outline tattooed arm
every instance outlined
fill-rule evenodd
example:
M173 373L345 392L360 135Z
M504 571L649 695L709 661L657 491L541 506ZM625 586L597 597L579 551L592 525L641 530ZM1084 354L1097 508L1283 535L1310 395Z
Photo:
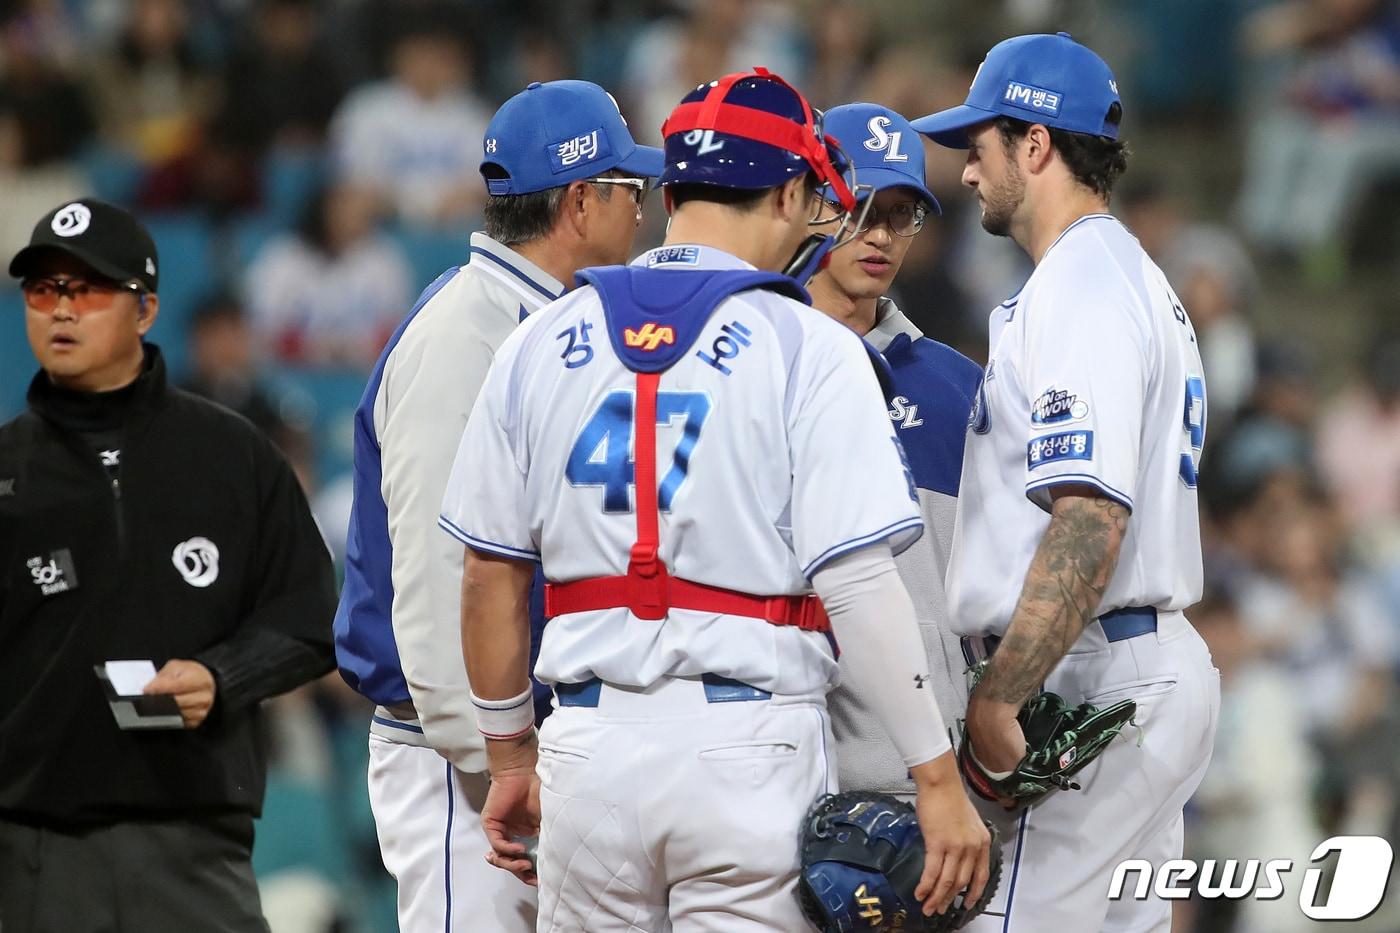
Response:
M1038 689L1092 619L1116 566L1129 515L1128 509L1090 487L1068 485L1055 488L1051 522L1040 542L1025 579L1009 628L971 699L967 722L979 760L995 772L1013 768L1024 753L1024 740L1014 719L1020 708Z

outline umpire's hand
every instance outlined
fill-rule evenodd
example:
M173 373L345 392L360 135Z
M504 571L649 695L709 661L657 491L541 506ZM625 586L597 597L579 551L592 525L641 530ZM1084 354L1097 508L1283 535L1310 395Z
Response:
M924 871L914 894L923 904L925 916L946 911L957 894L967 889L963 903L972 904L978 900L989 879L990 834L967 795L956 763L955 751L950 751L910 770L917 790L916 810L926 849Z
M202 664L193 660L172 659L165 664L156 675L143 689L144 694L170 694L176 699L186 728L191 729L196 728L204 722L213 706L216 692L216 682L211 672Z

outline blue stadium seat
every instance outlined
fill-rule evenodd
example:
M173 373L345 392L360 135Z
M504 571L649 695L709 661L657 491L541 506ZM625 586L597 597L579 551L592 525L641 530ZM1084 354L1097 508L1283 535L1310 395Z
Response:
M274 769L269 775L262 819L257 824L253 862L256 875L265 876L286 868L301 866L312 868L329 879L341 879L347 872L345 841L336 828L344 822L335 812L334 801L325 789L279 772Z
M470 233L465 231L430 232L397 228L391 234L393 238L405 252L411 267L415 291L423 289L449 268L467 263L469 257Z
M233 270L237 277L237 282L241 282L248 267L257 255L270 240L288 230L289 224L281 220L268 211L244 216L235 222L232 233L232 242L234 265Z
M356 369L325 369L283 365L265 374L272 390L280 396L282 404L303 412L309 423L317 459L316 466L319 477L325 482L351 469L353 462L353 417L367 383L367 373Z
M190 317L200 301L220 284L211 252L211 229L207 219L192 213L154 214L143 218L156 244L160 259L160 315L150 336L162 349L172 376L177 379L185 374Z
M273 149L264 160L262 185L264 200L264 211L272 221L283 227L292 226L299 222L305 207L319 186L323 183L326 173L325 158L319 150L291 149Z
M78 156L79 165L90 181L95 197L119 204L128 204L134 197L144 169L135 157L118 149L95 142Z
M0 287L0 373L0 422L7 421L19 414L25 406L25 393L33 375L37 370L37 364L29 348L25 330L23 303L18 289L7 284Z

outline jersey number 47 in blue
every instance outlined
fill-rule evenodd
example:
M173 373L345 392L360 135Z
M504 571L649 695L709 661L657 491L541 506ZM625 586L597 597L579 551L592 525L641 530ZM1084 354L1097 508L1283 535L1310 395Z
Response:
M615 390L606 397L582 429L571 450L566 467L566 477L573 486L601 486L604 490L604 511L611 513L631 512L630 487L635 484L635 466L633 458L634 391ZM669 512L673 498L686 477L691 455L712 407L708 394L697 392L658 392L656 425L670 425L683 416L682 436L676 446L672 464L658 485L658 508Z

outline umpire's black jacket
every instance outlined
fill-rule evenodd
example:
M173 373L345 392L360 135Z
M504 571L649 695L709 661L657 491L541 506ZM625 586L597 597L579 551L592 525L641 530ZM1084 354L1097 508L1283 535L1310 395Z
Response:
M265 753L255 713L258 702L333 669L331 626L337 596L331 559L292 471L280 453L251 424L226 409L169 386L159 350L148 345L144 372L133 385L113 393L85 394L56 389L41 372L30 386L27 411L0 428L0 819L55 825L109 823L128 819L259 813L265 785ZM109 659L149 659L158 667L173 658L197 659L212 671L218 687L208 720L192 731L123 731L118 728L92 667Z

